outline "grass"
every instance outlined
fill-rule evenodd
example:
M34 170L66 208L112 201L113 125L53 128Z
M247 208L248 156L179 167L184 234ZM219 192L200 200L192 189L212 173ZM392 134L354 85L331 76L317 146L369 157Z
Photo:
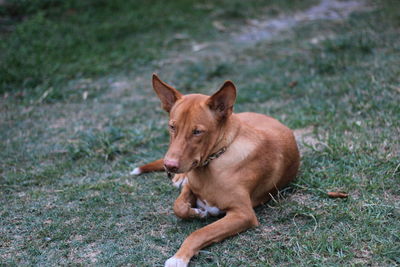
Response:
M111 3L100 1L12 1L10 5L2 6L1 59L1 90L3 94L0 107L0 265L134 265L159 266L176 251L186 236L215 219L183 221L173 215L172 206L178 192L163 174L148 174L135 178L128 175L132 167L162 156L167 147L166 117L150 87L151 72L155 72L185 93L193 92L212 93L226 79L233 79L239 90L236 111L253 111L268 114L303 133L301 171L295 183L274 201L255 209L261 226L202 250L192 261L192 266L274 266L278 265L353 266L394 266L400 264L400 206L400 141L400 64L400 5L396 2L371 2L367 8L339 21L323 20L302 23L270 39L244 45L236 43L233 38L247 18L271 17L298 12L318 3L304 0L292 6L290 1L253 1L244 6L241 1L196 2L184 1L161 2L115 1ZM329 199L326 191L344 191L349 193L349 199ZM212 22L220 21L227 28L220 34ZM192 43L208 45L200 51L193 52Z
M3 15L2 40L0 46L2 51L0 67L0 93L16 91L31 95L32 94L40 95L52 88L47 100L68 98L70 91L64 87L68 80L86 79L115 72L135 71L142 66L164 55L171 47L178 48L188 40L200 40L215 37L218 32L212 25L213 20L221 19L229 23L233 20L239 21L252 14L257 13L257 8L262 5L262 1L254 0L245 5L240 1L219 1L213 2L201 1L196 4L190 1L111 1L63 1L53 0L19 1L11 0L0 6L0 15ZM278 7L286 5L276 0L270 3ZM293 7L306 6L299 3ZM203 20L207 16L212 20Z

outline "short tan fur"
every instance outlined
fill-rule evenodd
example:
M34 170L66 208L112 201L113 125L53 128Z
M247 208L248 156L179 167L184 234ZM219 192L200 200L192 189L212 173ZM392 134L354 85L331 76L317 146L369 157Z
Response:
M272 195L292 181L298 172L300 158L298 148L292 131L278 121L265 115L256 113L233 113L233 107L236 97L236 89L232 81L226 81L218 91L211 96L196 94L183 95L174 88L153 75L153 87L160 99L163 107L169 114L170 146L164 158L135 169L135 174L153 171L159 171L165 168L170 172L176 173L174 181L187 177L187 182L183 184L181 193L174 205L174 211L177 216L184 219L196 217L202 218L207 214L196 205L196 199L227 214L220 219L192 233L183 243L174 256L166 261L165 266L187 266L191 258L202 248L259 224L255 214L253 208L269 200ZM204 167L204 163L210 155L226 149L219 157L212 160Z

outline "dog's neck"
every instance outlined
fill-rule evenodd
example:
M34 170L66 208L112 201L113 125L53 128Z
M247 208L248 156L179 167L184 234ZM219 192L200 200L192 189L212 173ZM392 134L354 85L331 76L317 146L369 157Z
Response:
M231 114L233 115L229 116L222 126L221 126L219 130L219 134L214 146L209 154L213 154L217 153L225 148L228 149L230 144L233 142L238 135L240 131L241 125L238 118L237 118L235 114Z

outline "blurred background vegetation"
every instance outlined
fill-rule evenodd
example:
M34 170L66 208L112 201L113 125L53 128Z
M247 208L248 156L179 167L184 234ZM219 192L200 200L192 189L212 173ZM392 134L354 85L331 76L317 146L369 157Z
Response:
M220 18L238 24L250 15L258 14L265 1L253 0L244 2L239 0L197 1L178 0L174 1L161 1L155 0L145 1L135 0L131 1L119 0L112 1L102 0L69 0L5 0L0 6L1 23L0 28L0 73L0 94L8 91L23 90L29 93L42 93L50 87L59 86L71 79L90 78L112 72L133 71L140 66L160 57L181 39L209 40L217 35L218 31L212 25L212 19L204 18ZM310 1L297 1L291 2L274 0L267 4L281 8L296 9L308 6ZM62 98L64 94L60 92L56 96Z

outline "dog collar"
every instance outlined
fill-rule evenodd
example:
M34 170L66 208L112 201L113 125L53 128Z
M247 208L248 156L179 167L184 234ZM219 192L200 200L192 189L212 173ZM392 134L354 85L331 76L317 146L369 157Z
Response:
M221 156L227 149L227 147L222 147L221 149L214 153L208 156L208 158L203 162L202 167L203 167L207 166L210 162L211 161Z
M208 156L208 157L203 163L201 166L202 167L206 167L210 162L211 161L220 157L227 149L227 147L222 147L221 149L214 153ZM166 171L167 173L168 178L171 179L173 175L173 173Z

